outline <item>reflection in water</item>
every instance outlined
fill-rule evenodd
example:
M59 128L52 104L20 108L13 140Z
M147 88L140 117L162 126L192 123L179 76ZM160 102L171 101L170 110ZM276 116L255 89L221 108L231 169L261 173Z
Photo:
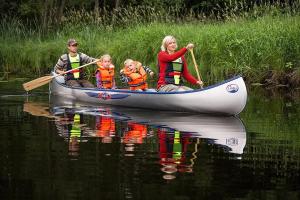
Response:
M0 97L0 125L1 129L0 172L0 199L161 199L295 199L299 199L300 191L299 166L300 156L299 101L292 102L277 98L267 98L257 93L249 92L251 96L245 110L240 116L247 125L247 145L243 147L246 141L242 123L237 118L215 117L179 113L162 113L158 111L123 109L98 106L84 106L77 104L54 104L49 107L48 98L44 96L31 96L27 99L32 102L24 103L25 97ZM55 126L55 123L74 123L66 116L67 112L81 114L81 136L78 144L77 155L69 155L69 133L63 129L64 125ZM135 148L130 153L125 150L126 144L121 142L129 122L147 126L147 135L142 139L142 144L130 143ZM97 136L97 124L102 116L114 122L115 128L115 136L108 136L103 131L103 136ZM163 156L169 158L172 165L171 170L165 170L161 160ZM188 140L187 144L181 143L181 148L172 145L177 139L186 136ZM179 154L161 153L164 147L169 147L169 151L181 152L181 159ZM164 131L167 142L159 137L159 131ZM191 172L180 172L181 165L185 165L184 169L191 169ZM110 143L102 141L105 134ZM166 173L161 170L168 171L177 171L173 173ZM102 130L109 130L103 126ZM179 132L175 138L175 131ZM56 128L61 127L61 132ZM61 134L64 130L66 134Z
M99 115L95 116L96 120L96 137L98 137L102 138L102 143L111 143L112 141L112 139L115 135L116 131L115 122L114 118L111 117L111 113L110 109L108 109L101 111L100 109L101 115Z
M160 162L163 167L160 169L166 174L162 177L165 179L173 179L177 177L174 175L176 171L183 172L192 172L192 165L191 165L187 163L187 159L188 145L193 144L190 140L190 134L186 133L184 134L179 131L170 129L171 128L159 128L158 130L159 144L159 150ZM197 146L195 149L197 150Z
M83 135L82 127L84 126L82 120L83 116L80 114L75 113L69 110L67 110L64 114L64 116L60 118L55 122L61 136L65 138L67 142L68 140L69 154L70 156L77 157L79 152L79 143L82 142L82 133Z
M148 132L148 128L147 125L132 122L128 122L124 125L126 125L122 131L123 134L121 138L121 143L124 143L125 145L125 151L126 151L124 155L127 156L134 156L135 145L142 144L144 139L145 138L146 138Z
M158 157L163 178L168 180L175 179L181 173L193 173L193 166L198 154L200 139L207 143L219 146L226 152L237 154L236 158L241 158L246 141L246 135L244 127L242 123L238 118L232 117L222 117L190 114L186 113L163 112L122 108L118 108L98 106L88 106L71 102L60 102L52 98L51 100L50 113L48 108L40 105L35 105L28 102L24 104L24 111L36 115L41 112L43 116L54 118L59 133L68 143L68 151L72 159L76 159L80 154L80 144L89 140L97 139L100 143L111 143L116 142L122 145L121 151L125 157L130 157L135 156L137 149L149 138L156 138ZM41 111L37 112L38 107Z

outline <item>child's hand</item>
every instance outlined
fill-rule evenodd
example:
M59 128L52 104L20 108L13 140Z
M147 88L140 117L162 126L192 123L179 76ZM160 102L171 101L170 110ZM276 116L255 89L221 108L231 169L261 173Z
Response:
M152 77L153 79L154 73L155 72L150 72L151 79Z

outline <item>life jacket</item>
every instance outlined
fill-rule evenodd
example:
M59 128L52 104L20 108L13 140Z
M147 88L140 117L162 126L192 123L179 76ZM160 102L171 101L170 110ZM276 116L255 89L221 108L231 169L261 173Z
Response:
M141 65L137 65L138 67L138 68L135 73L130 71L125 67L123 68L123 72L126 76L130 77L132 81L128 82L129 86L130 86L130 90L136 90L140 89L144 90L148 89L148 84L146 83L147 77L146 71L144 69Z
M147 136L147 126L142 124L134 123L128 123L128 125L129 131L125 132L123 139L123 143L130 143L141 144L143 143L143 139Z
M180 139L180 132L178 131L174 131L174 135L173 150L173 157L175 161L176 164L180 164L180 160L182 155L182 145Z
M80 116L79 114L75 114L73 118L73 123L70 130L70 139L75 138L80 138L81 136L80 120Z
M74 57L70 56L70 54L67 54L67 71L70 70L74 69L82 65L82 61L80 55L80 53L76 53L78 54ZM67 73L66 78L66 80L72 80L83 79L84 75L83 72L83 68L81 68L76 70L75 70L71 72Z
M96 129L96 135L99 137L109 137L115 134L115 123L114 119L109 117L102 116L97 120Z
M180 132L178 131L170 131L164 128L159 128L158 130L159 144L159 153L161 161L161 164L168 163L173 163L178 165L179 166L185 166L186 159L186 155L189 142L188 137L182 137ZM169 134L172 133L174 134Z
M171 62L167 63L167 65L165 73L165 80L166 84L182 85L182 79L183 65L183 61L181 57L177 59Z
M101 65L101 63L97 63L98 67L97 71L96 69L97 86L102 86L102 88L107 89L111 89L113 87L114 71L114 66L112 65L109 66L109 68L106 68ZM99 83L97 82L101 80L101 83Z

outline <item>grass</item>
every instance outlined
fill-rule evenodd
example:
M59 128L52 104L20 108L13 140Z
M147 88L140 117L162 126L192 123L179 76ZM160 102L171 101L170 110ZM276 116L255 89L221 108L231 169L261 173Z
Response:
M69 13L70 17L66 18L63 24L55 29L51 30L46 34L37 26L33 28L28 28L17 19L11 19L9 23L2 21L0 25L0 41L1 45L0 54L1 71L6 71L25 76L37 77L50 72L61 54L66 51L66 42L68 38L76 38L80 44L80 51L94 57L99 57L105 53L110 53L118 71L122 66L123 61L128 58L137 59L157 72L157 53L159 52L162 39L167 35L174 35L177 39L180 48L191 42L196 45L194 51L203 79L207 82L211 83L225 79L235 74L242 74L250 82L263 82L267 75L271 70L272 76L279 79L281 74L292 73L296 83L300 78L298 73L300 66L300 16L289 14L271 14L260 17L242 17L232 14L224 21L209 21L197 20L197 16L193 13L183 21L179 19L162 19L162 13L151 12L148 18L141 18L146 14L123 10L123 16L107 19L103 18L93 18L92 14L80 12ZM191 56L187 54L190 71L196 76L192 63ZM79 17L84 18L78 24L72 22ZM95 70L90 66L88 71L91 73ZM109 25L108 20L114 20ZM134 18L129 15L133 12ZM195 19L189 21L189 17Z

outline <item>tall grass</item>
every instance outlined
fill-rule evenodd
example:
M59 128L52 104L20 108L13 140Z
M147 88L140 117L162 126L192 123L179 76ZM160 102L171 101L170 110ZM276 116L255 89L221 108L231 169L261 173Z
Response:
M195 43L195 55L205 82L214 82L219 81L235 74L242 74L249 80L253 82L260 82L269 71L286 72L292 70L297 72L300 67L300 16L292 11L283 14L271 6L267 6L264 15L261 8L257 8L256 12L252 11L245 14L230 11L222 15L223 21L205 20L205 16L196 15L192 10L182 17L176 16L176 12L166 10L156 11L150 8L131 8L126 10L122 9L111 15L104 10L100 11L100 15L95 18L95 14L82 11L71 11L66 14L61 25L50 28L47 35L37 24L33 23L34 28L28 27L18 19L2 20L0 24L0 61L1 71L9 71L20 75L35 76L50 72L60 55L66 51L66 42L68 38L76 38L80 44L80 51L94 57L98 57L105 53L111 54L118 71L122 66L123 61L127 58L136 59L149 66L156 72L157 54L160 49L161 41L165 35L174 35L177 39L180 48L191 42ZM192 73L195 74L190 55L186 55ZM91 73L93 68L89 68Z

